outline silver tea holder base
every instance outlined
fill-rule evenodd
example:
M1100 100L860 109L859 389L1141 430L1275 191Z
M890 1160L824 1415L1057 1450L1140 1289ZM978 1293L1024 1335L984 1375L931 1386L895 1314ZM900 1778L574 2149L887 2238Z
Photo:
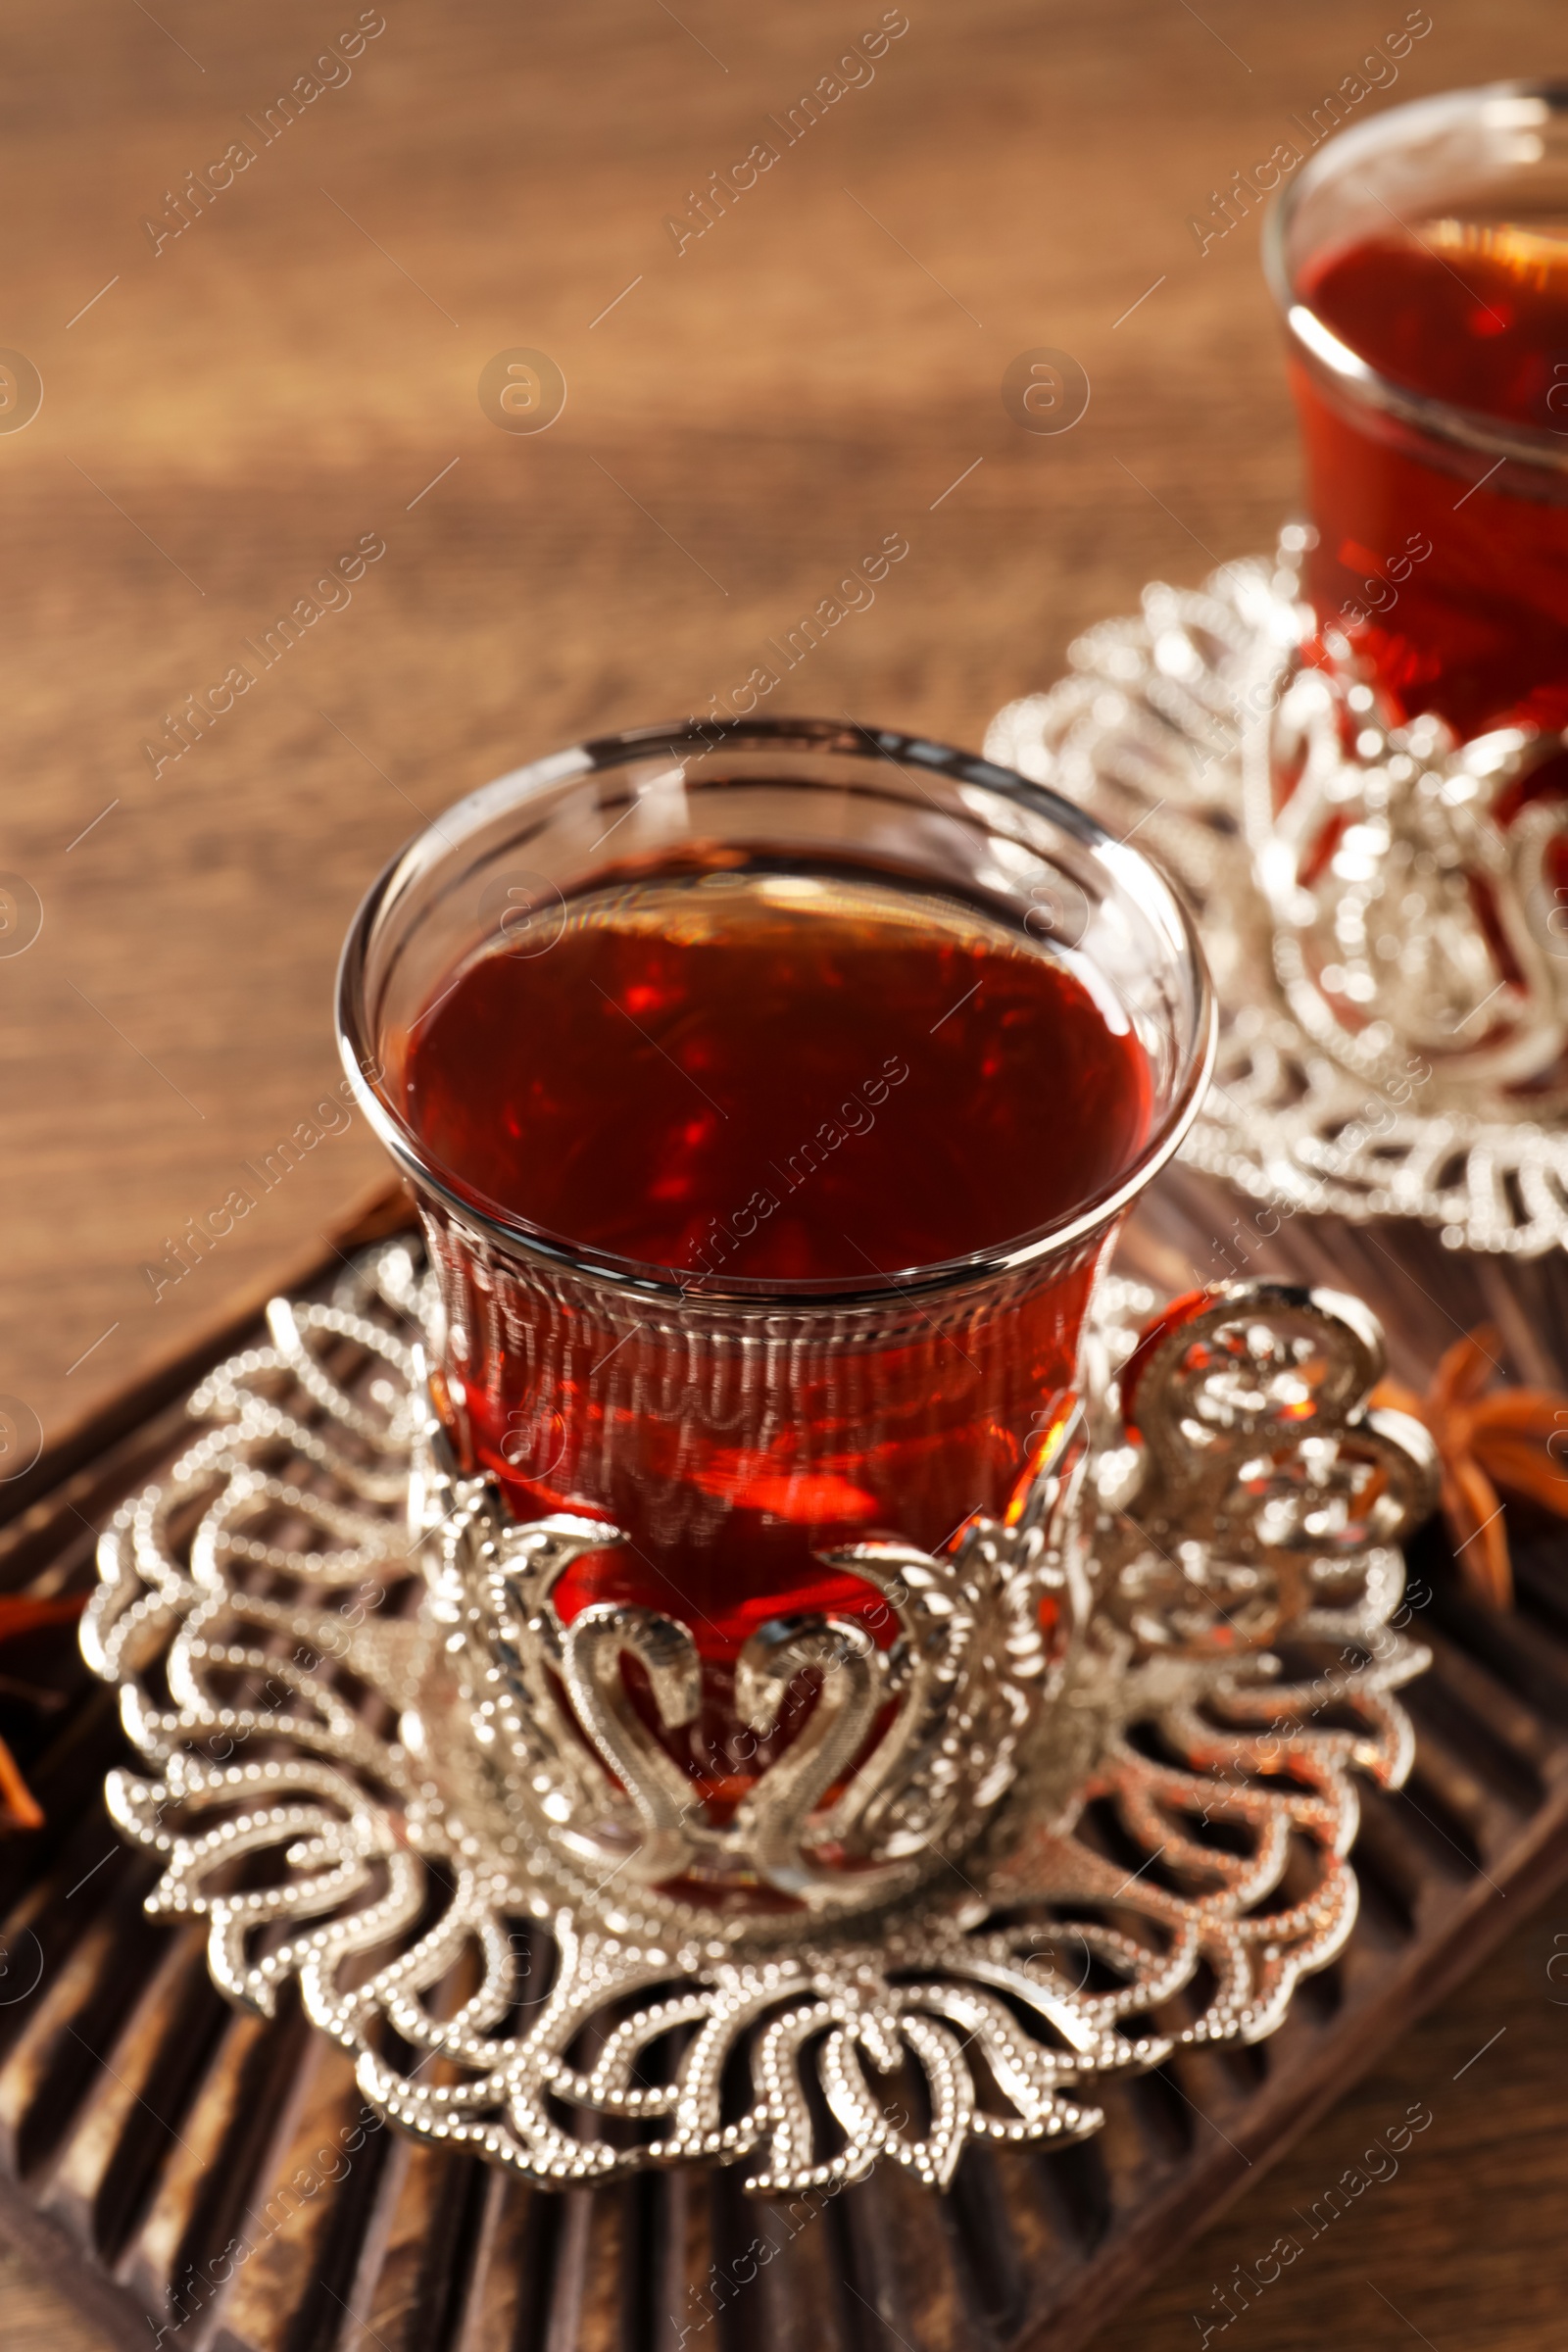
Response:
M1428 1659L1400 1630L1401 1538L1433 1505L1435 1457L1420 1425L1367 1403L1382 1363L1377 1326L1357 1302L1331 1293L1241 1284L1165 1308L1135 1284L1102 1283L1086 1344L1085 1403L1016 1528L981 1523L950 1557L888 1542L858 1549L902 1613L894 1666L870 1668L864 1642L794 1621L753 1677L757 1718L803 1672L815 1700L729 1840L694 1804L673 1820L646 1723L628 1736L619 1659L649 1656L678 1708L690 1635L582 1612L564 1625L549 1600L561 1561L613 1532L569 1515L517 1527L486 1482L457 1476L434 1438L421 1353L427 1297L416 1245L394 1241L357 1258L329 1303L272 1301L269 1341L221 1364L192 1396L193 1443L106 1530L82 1644L151 1771L110 1777L113 1818L163 1862L151 1915L206 1922L212 1978L230 1998L269 2015L292 1982L313 2024L350 2053L371 2107L421 2139L473 2149L537 2183L564 2186L662 2164L744 2163L749 2189L792 2193L857 2179L884 2156L941 2186L970 2142L1078 2139L1100 2128L1096 2083L1196 2045L1258 2040L1282 2023L1298 1979L1339 1953L1355 1919L1356 1777L1398 1788L1414 1745L1396 1691ZM870 1698L894 1719L846 1781L830 1742L864 1716L866 1674L898 1678ZM1001 1691L1011 1742L971 1714L1001 1643L1026 1703ZM1055 1594L1064 1636L1032 1657L1018 1595ZM979 1787L955 1765L954 1715L993 1745ZM951 1630L924 1682L908 1633L942 1620Z
M1568 776L1544 772L1564 752L1562 738L1508 725L1462 743L1436 717L1396 724L1346 637L1320 625L1304 600L1299 568L1313 534L1291 524L1273 556L1222 564L1199 590L1148 585L1140 612L1094 626L1070 647L1068 673L1049 691L1006 705L987 731L986 755L1065 795L1161 860L1196 903L1221 1018L1215 1078L1180 1156L1256 1205L1350 1220L1404 1219L1432 1228L1447 1249L1526 1260L1568 1244ZM1398 596L1388 580L1366 584L1391 611Z

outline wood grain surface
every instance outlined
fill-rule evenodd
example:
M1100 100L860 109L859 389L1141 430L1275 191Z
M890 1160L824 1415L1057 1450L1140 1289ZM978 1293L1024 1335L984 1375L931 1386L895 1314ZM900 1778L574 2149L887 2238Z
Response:
M1251 219L1200 249L1192 225L1407 17L1403 0L1211 1L907 0L907 24L794 141L774 127L884 16L880 3L603 0L573 11L384 0L356 51L357 3L62 0L7 18L0 346L39 371L42 408L0 441L7 551L0 925L0 1164L7 1208L0 1376L12 1427L51 1434L216 1312L225 1294L298 1252L378 1166L362 1122L316 1111L337 1082L327 1012L336 947L365 883L425 814L506 767L588 732L710 708L888 531L911 552L769 697L769 710L841 711L974 744L998 702L1052 678L1076 628L1129 605L1152 573L1185 580L1266 540L1296 495L1294 441ZM1433 2130L1225 2334L1231 2343L1555 2346L1564 2290L1564 2035L1543 1922L1427 2025L1105 2340L1187 2345L1233 2263L1250 2264L1385 2118L1425 2097ZM1430 0L1431 25L1357 113L1437 87L1561 66L1563 22L1550 0ZM1071 354L1093 390L1070 432L1022 431L1001 398L1008 363L1042 347ZM568 395L548 432L502 431L477 395L486 364L519 348L549 354ZM169 1248L304 1121L321 1138L177 1284ZM0 2278L8 2351L89 2344L21 2252ZM247 651L364 540L386 548L270 667ZM763 139L778 162L681 252L665 221ZM256 679L176 760L165 721L240 662ZM253 158L217 196L176 199L240 141Z
M1568 1902L1559 1900L1546 1917L1523 1925L1464 1991L1412 2029L1344 2101L1097 2340L1096 2352L1169 2352L1201 2344L1205 2326L1211 2352L1320 2352L1325 2341L1354 2352L1406 2352L1423 2341L1437 2352L1558 2352L1568 2292L1568 2246L1560 2225L1568 2178L1563 2152L1563 2082L1568 2051ZM22 2245L0 2245L0 2308L6 2352L105 2352L106 2345ZM1407 2118L1425 2108L1433 2120L1401 2150L1388 2143ZM1284 2236L1300 2247L1265 2285L1271 2248ZM867 2339L880 2352L898 2352L894 2338L873 2328ZM374 2337L365 2333L355 2352L374 2352Z

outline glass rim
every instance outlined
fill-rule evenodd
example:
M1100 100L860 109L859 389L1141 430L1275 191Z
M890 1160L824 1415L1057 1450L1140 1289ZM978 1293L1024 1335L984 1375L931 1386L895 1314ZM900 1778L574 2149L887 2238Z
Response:
M1179 1148L1205 1095L1217 1048L1217 1015L1196 921L1171 880L1139 849L1118 841L1084 810L1047 788L980 757L920 737L835 720L785 717L680 721L599 736L526 763L463 797L403 845L370 885L350 925L336 973L335 1027L342 1063L360 1108L402 1173L508 1252L618 1289L641 1300L754 1307L868 1308L965 1288L1042 1263L1104 1228L1144 1190ZM716 1276L629 1259L539 1230L496 1205L480 1206L434 1166L420 1139L382 1088L382 1071L364 996L368 953L378 918L409 864L435 839L453 848L445 828L520 802L535 786L569 782L605 771L642 755L718 753L728 749L828 751L917 767L994 792L1054 822L1098 856L1109 848L1160 895L1193 995L1194 1038L1168 1106L1138 1152L1112 1181L1063 1218L1005 1243L858 1284L832 1278Z
M1537 113L1512 118L1514 127L1568 115L1568 80L1511 80L1469 87L1401 103L1329 138L1270 203L1261 222L1261 258L1264 276L1294 346L1354 403L1377 410L1431 438L1498 462L1511 458L1538 469L1568 474L1568 435L1507 421L1418 391L1375 368L1339 337L1296 292L1287 252L1289 235L1299 206L1324 183L1370 155L1398 144L1410 130L1436 130L1479 116L1489 107L1529 105Z

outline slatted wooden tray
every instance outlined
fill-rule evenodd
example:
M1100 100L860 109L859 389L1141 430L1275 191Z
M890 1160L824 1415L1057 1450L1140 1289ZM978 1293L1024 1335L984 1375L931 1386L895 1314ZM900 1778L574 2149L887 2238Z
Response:
M100 1804L104 1770L125 1755L111 1695L90 1683L64 1633L7 1652L0 1718L47 1813L48 1827L0 1848L0 2217L121 2343L241 2352L1018 2352L1035 2343L1072 2352L1347 2086L1414 2016L1478 1964L1525 1905L1568 1875L1568 1539L1544 1532L1516 1541L1518 1614L1485 1617L1463 1600L1440 1538L1429 1530L1411 1558L1435 1668L1406 1694L1419 1731L1415 1775L1402 1794L1363 1793L1360 1921L1340 1962L1302 1986L1284 2030L1254 2050L1192 2054L1106 2092L1107 2125L1096 2139L1052 2153L972 2148L948 2195L924 2192L891 2166L835 2197L781 2205L748 2200L733 2174L674 2175L550 2197L464 2157L367 2129L347 2062L289 2006L272 2023L234 2013L209 1985L200 1932L150 1925L139 1912L153 1865L122 1846ZM92 1528L181 1443L184 1393L251 1328L253 1300L0 1492L0 1590L77 1591L91 1580ZM402 1221L401 1202L385 1201L342 1231L318 1277L350 1247ZM30 1680L68 1693L53 1713L16 1694Z

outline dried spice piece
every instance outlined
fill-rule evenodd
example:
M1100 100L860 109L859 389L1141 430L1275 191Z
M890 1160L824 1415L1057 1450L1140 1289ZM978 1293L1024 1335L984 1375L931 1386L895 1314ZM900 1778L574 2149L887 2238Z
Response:
M47 1626L78 1620L86 1604L86 1594L43 1598L22 1595L0 1595L0 1648L13 1640ZM5 1741L0 1739L0 1830L30 1830L42 1827L45 1817Z
M1393 1380L1384 1380L1374 1393L1374 1401L1410 1413L1425 1423L1439 1447L1443 1470L1441 1505L1464 1584L1473 1598L1497 1609L1512 1607L1513 1586L1501 1490L1568 1519L1568 1395L1549 1390L1489 1384L1497 1371L1502 1343L1495 1328L1485 1324L1445 1351L1424 1398Z

